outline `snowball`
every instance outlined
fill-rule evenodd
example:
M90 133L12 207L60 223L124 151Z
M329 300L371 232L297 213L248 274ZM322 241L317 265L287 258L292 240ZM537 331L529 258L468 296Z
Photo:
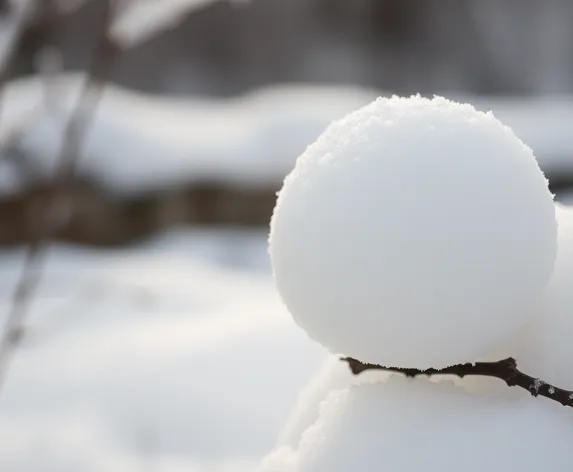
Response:
M424 379L410 380L393 375L387 382L359 386L331 393L322 406L320 419L303 434L298 449L282 447L267 457L262 466L263 472L362 472L383 471L396 472L448 472L452 471L477 472L500 470L531 472L553 468L573 471L573 430L568 416L531 397L517 401L470 395L449 383L437 383Z
M415 96L408 98L381 98L333 123L298 159L294 169L285 179L272 217L269 248L278 291L297 323L314 339L332 351L373 363L424 368L476 360L527 322L552 273L556 251L556 226L553 199L531 150L490 113L477 112L472 106L437 97L431 100Z
M557 204L556 211L558 226L558 251L555 271L547 290L539 315L505 346L502 354L492 353L488 358L511 355L517 359L519 369L528 374L565 389L573 390L573 208Z

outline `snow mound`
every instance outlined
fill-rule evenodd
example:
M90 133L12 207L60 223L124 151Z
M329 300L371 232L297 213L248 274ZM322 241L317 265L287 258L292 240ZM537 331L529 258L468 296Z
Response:
M318 419L320 405L331 391L343 389L356 385L386 379L390 374L386 372L372 370L364 372L359 377L352 374L347 363L343 362L337 357L329 357L307 386L302 390L288 419L280 434L277 442L277 446L285 446L296 447L303 432Z
M466 472L481 472L493 470L512 470L523 472L534 472L556 466L569 471L573 465L573 456L570 445L573 440L573 430L568 417L531 397L517 401L470 395L448 382L437 383L424 379L410 380L393 375L387 382L359 386L332 392L322 405L320 417L316 423L304 432L297 449L282 447L267 457L262 466L263 472L345 472L362 471L439 472L459 470Z
M319 411L319 406L321 403L331 391L347 388L360 378L352 375L347 365L334 357L329 357L324 363L305 388L300 392L296 403L288 419L279 436L277 443L278 446L286 445L284 446L296 447L303 432L314 423L318 419Z
M281 188L271 224L269 247L278 291L296 322L314 339L334 352L381 364L425 368L476 360L518 330L528 320L543 293L553 269L556 251L556 225L553 199L531 150L490 113L477 112L470 104L459 104L440 97L429 100L416 95L409 98L381 98L333 123L299 158Z

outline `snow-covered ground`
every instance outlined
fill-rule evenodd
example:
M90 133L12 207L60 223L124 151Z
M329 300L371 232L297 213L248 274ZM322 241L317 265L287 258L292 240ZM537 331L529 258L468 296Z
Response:
M138 246L122 250L92 250L70 246L55 246L48 261L44 284L34 306L24 347L17 353L5 389L0 398L0 470L19 472L103 471L110 472L152 471L252 471L258 459L272 448L300 392L327 355L294 325L274 292L266 249L266 232L201 232L182 229L165 234ZM5 317L13 284L21 267L21 250L0 252L0 309Z
M86 147L80 171L116 192L133 194L167 186L175 186L199 180L218 181L237 186L278 186L293 165L296 158L324 129L330 122L367 103L384 92L359 88L300 84L262 89L234 99L167 98L142 94L112 86L107 87ZM37 161L38 170L49 170L57 155L63 122L74 101L82 76L67 73L50 86L49 102L59 105L45 108L45 82L37 78L25 79L11 83L6 91L0 123L0 139L21 129L18 145ZM517 135L532 148L544 171L551 173L573 173L573 140L569 137L573 124L573 97L526 99L489 99L473 97L451 97L470 102L481 110L492 110L502 122L512 127ZM0 191L12 191L18 188L13 172L7 164L0 161Z

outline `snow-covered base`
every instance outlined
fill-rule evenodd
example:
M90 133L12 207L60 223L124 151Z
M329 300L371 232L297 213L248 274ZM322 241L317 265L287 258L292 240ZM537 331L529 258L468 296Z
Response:
M33 472L89 471L127 472L159 470L167 472L252 471L255 464L273 445L301 389L326 357L292 322L275 295L266 252L266 232L195 232L183 230L165 234L140 246L118 251L96 250L59 246L50 254L44 285L33 309L28 338L16 356L0 401L0 471ZM4 251L0 253L0 312L4 317L8 309L9 296L22 262L22 251Z
M302 390L286 424L280 433L277 445L282 446L289 446L295 449L303 432L318 419L320 404L331 391L347 388L352 385L359 385L373 381L386 379L390 374L379 371L367 371L359 376L353 376L347 364L341 361L338 356L332 356L327 359L308 385Z
M277 186L293 166L295 159L325 128L330 122L367 103L385 92L359 88L301 84L262 89L238 98L225 100L157 97L138 93L113 86L107 88L87 144L81 174L89 176L116 193L131 194L204 180L216 181L239 186ZM573 172L573 141L569 138L573 123L573 99L569 97L534 99L493 99L451 96L459 101L472 103L481 111L493 110L497 118L512 128L519 138L532 148L543 170L550 173ZM44 109L44 81L34 77L11 83L5 91L0 120L0 136L23 127L25 131L20 144L40 163L39 170L50 169L57 151L63 121L74 101L83 76L75 74L67 74L59 78L53 89L59 95L50 98L59 105L60 111ZM17 177L0 160L0 193L19 189Z
M573 466L573 456L570 445L573 440L573 430L569 417L532 398L516 400L469 394L449 382L436 383L425 379L411 380L392 375L388 380L333 391L322 404L319 419L302 434L298 447L281 446L266 458L262 466L263 472L363 472L386 471L415 472L479 472L499 470L530 472L555 468L570 470Z

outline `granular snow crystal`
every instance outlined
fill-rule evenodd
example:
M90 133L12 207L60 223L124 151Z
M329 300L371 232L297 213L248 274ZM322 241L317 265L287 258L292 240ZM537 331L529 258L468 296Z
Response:
M557 234L553 196L531 150L491 114L439 97L431 99L414 96L407 98L381 98L335 122L298 158L295 167L285 180L272 217L269 248L278 292L297 323L314 339L332 351L377 364L422 368L438 367L477 359L501 343L527 322L537 306L554 268Z

